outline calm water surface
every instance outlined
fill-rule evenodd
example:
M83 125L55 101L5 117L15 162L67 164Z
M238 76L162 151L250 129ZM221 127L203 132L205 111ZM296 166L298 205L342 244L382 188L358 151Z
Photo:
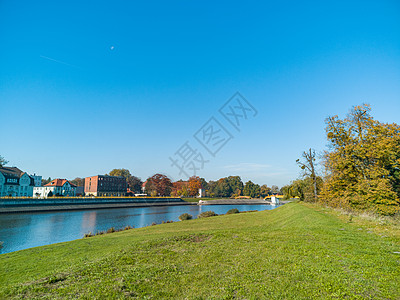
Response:
M230 208L237 208L241 211L256 210L271 210L277 206L267 205L209 205L205 206L189 205L183 206L173 206L130 208L106 209L78 211L52 212L36 213L6 214L0 214L0 239L3 243L3 247L0 251L0 253L7 253L28 248L40 246L82 238L85 233L101 231L106 230L112 227L119 229L129 225L136 228L148 226L154 222L159 224L163 221L178 221L178 217L183 213L189 213L195 218L202 212L211 210L218 214L225 214Z

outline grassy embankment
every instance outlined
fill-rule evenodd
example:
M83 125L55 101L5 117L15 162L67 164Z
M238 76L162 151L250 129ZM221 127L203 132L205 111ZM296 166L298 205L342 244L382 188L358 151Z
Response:
M120 298L129 297L148 298L195 299L210 298L225 299L236 298L299 299L303 298L400 299L400 255L399 226L354 217L351 221L348 217L326 208L296 203L291 203L270 211L213 217L136 229L0 255L0 298L41 297L50 299L59 298Z

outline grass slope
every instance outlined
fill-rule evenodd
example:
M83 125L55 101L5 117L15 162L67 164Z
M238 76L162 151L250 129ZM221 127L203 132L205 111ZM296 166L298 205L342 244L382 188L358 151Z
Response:
M244 298L249 299L308 299L312 298L355 299L400 299L400 254L396 254L400 249L398 237L382 237L352 223L347 223L327 210L296 203L291 203L270 211L222 216L161 225L121 232L0 255L0 298L42 298L46 299L69 298L121 298L220 299Z

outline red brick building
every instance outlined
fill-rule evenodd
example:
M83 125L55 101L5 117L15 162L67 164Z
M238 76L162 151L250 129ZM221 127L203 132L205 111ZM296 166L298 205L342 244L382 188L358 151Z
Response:
M98 175L94 176L85 178L85 183L84 190L86 196L125 196L127 191L127 185L125 177L119 176Z

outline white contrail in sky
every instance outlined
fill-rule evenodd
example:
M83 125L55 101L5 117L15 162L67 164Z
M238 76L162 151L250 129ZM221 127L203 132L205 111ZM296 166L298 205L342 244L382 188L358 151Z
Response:
M62 64L72 67L76 68L81 69L80 67L74 65L61 61L48 57L41 55L40 56L41 58L56 62Z

